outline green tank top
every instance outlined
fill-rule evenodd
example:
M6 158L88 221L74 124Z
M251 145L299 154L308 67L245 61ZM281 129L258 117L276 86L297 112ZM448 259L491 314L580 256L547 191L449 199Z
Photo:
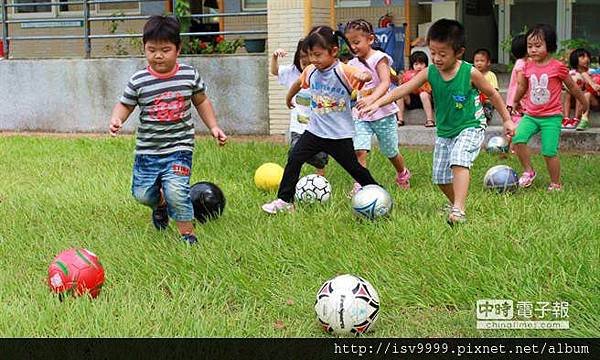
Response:
M453 79L447 81L442 78L438 69L433 65L428 66L428 80L432 87L433 101L435 109L437 134L439 137L450 138L457 136L463 130L467 128L486 128L486 121L479 97L479 91L471 85L471 74L472 64L462 61L460 67Z

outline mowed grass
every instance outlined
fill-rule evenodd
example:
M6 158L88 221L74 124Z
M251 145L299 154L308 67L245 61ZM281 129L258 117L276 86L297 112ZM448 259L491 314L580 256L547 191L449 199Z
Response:
M391 165L376 151L369 160L374 177L390 190L396 205L390 218L376 222L360 221L353 216L346 194L353 181L336 163L326 169L333 188L333 199L326 205L301 206L294 215L267 216L259 208L276 195L258 190L253 183L254 170L264 162L286 163L287 145L262 142L233 142L219 149L211 139L199 138L194 156L193 181L207 180L219 184L228 199L223 217L196 228L200 243L193 247L181 243L174 227L160 234L151 226L149 209L136 203L130 194L134 141L132 137L67 138L6 136L0 139L0 336L7 337L154 337L326 337L317 324L313 308L316 291L325 280L342 273L354 273L368 279L380 293L381 314L372 337L520 336L597 336L600 332L600 155L561 155L565 192L549 194L544 191L549 179L542 159L537 154L534 159L539 175L533 188L508 197L484 191L481 178L490 166L505 163L519 169L515 156L504 160L482 152L473 170L468 207L469 223L451 229L437 210L445 203L442 195L431 182L431 151L408 149L402 151L413 174L411 191L397 190ZM476 330L475 302L479 299L509 299L515 301L569 302L570 330ZM70 299L62 303L51 295L46 284L47 267L57 253L71 247L86 247L98 255L106 270L106 283L98 299ZM313 171L306 165L304 174Z

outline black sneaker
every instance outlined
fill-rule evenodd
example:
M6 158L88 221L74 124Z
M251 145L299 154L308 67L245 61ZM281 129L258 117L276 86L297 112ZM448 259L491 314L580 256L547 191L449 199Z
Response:
M162 206L160 206L153 210L152 215L152 221L154 225L157 230L164 230L168 227L169 221L169 219L166 205Z
M193 234L184 234L186 235L182 235L182 241L186 242L191 245L194 245L196 242L197 244L197 239L195 235Z

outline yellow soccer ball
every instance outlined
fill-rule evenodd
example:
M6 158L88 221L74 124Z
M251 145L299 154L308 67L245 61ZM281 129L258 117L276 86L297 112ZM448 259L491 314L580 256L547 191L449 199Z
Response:
M255 173L254 177L254 181L256 185L259 189L266 190L274 190L278 188L283 176L284 169L280 165L273 163L265 163L258 168Z

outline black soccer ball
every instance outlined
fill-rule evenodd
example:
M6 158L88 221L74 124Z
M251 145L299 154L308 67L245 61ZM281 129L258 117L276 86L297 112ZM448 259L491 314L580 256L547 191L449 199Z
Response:
M226 201L223 192L218 186L210 182L203 181L193 184L190 190L190 195L193 206L194 216L199 222L204 223L210 220L218 217L223 213Z

